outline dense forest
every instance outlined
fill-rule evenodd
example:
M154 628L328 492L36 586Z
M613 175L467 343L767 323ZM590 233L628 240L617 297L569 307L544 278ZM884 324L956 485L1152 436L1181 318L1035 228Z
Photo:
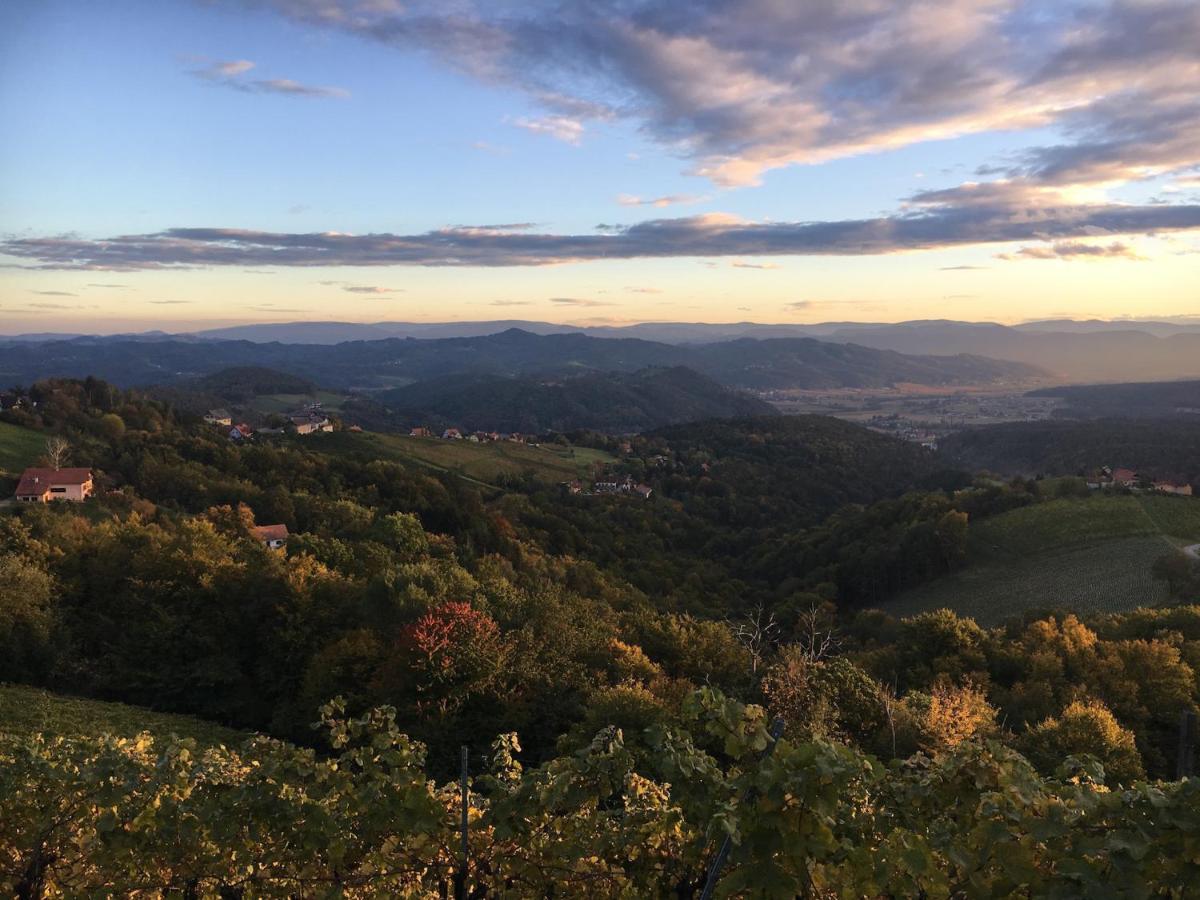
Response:
M1115 418L1078 421L1046 421L1013 423L966 429L947 436L940 443L940 450L951 461L968 469L985 469L1005 475L1064 474L1085 475L1103 466L1130 468L1150 478L1183 479L1192 483L1200 483L1200 420Z
M631 374L605 373L554 379L527 377L509 378L463 374L378 393L372 399L412 425L456 426L467 430L510 431L538 434L588 429L611 433L639 432L665 425L704 419L775 414L775 407L746 393L731 390L685 367L644 369Z
M1109 417L1145 419L1162 418L1182 418L1200 422L1200 381L1182 381L1139 382L1118 384L1061 386L1030 391L1030 396L1045 396L1061 398L1064 402L1055 414L1069 418L1105 418Z
M551 889L602 896L693 896L723 835L737 842L723 891L767 896L880 895L1061 895L1149 882L1176 889L1195 877L1195 781L1154 786L1174 774L1180 717L1200 703L1200 581L1190 560L1164 556L1177 606L1086 619L1051 610L987 630L946 610L899 621L871 608L900 589L955 569L973 521L1076 488L974 478L923 450L830 418L777 416L672 426L626 440L579 432L569 439L613 451L616 470L654 486L652 498L573 496L528 476L489 490L454 476L284 437L241 445L162 402L91 379L37 383L27 394L37 406L4 413L6 421L68 442L71 464L95 469L99 492L85 504L24 505L0 514L0 680L186 714L269 735L238 749L203 748L166 739L5 734L0 740L0 883L26 896L165 890L187 896L279 894L436 896L453 877L459 746L471 748L472 861L477 896L545 896ZM291 531L285 552L268 550L251 529L281 522Z

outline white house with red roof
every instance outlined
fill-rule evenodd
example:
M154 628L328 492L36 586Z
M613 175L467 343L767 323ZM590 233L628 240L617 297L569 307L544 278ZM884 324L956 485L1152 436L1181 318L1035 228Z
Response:
M52 500L60 500L72 502L82 502L94 492L93 474L91 468L53 468L29 467L22 473L15 495L18 502L48 502Z
M270 525L254 526L253 531L255 536L269 548L274 550L283 549L286 545L289 535L287 524L274 524Z

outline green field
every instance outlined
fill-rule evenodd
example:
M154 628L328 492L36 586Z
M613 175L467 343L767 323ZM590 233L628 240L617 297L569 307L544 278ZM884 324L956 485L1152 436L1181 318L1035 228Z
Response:
M341 405L347 398L345 394L319 390L311 394L274 394L257 396L246 402L247 407L265 415L275 413L286 414L300 410L315 402L321 403L324 411L335 413L339 411Z
M594 464L611 462L614 458L606 452L589 448L548 445L536 446L506 441L483 443L435 438L417 438L396 434L339 432L334 434L314 436L313 448L327 452L347 452L366 453L416 464L438 470L456 472L469 479L491 485L502 476L520 476L529 471L540 481L555 483L586 475Z
M195 739L201 746L240 745L249 734L190 717L156 712L124 704L67 697L32 687L0 684L0 731L19 734L38 732L68 736L107 733L128 738L146 730L162 737L170 734Z
M1085 499L1049 501L986 519L970 528L968 565L958 572L909 591L883 606L892 615L907 616L944 606L989 626L1026 610L1056 607L1083 612L1115 612L1166 601L1167 588L1150 577L1155 560L1166 552L1200 541L1200 499L1163 496L1093 496Z
M13 475L18 474L26 467L33 464L38 456L44 451L45 436L38 432L0 421L0 475L8 474Z

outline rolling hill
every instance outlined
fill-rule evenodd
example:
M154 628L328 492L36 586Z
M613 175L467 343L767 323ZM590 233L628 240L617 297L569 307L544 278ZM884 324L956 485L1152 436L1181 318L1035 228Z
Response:
M1146 476L1200 481L1200 421L1166 420L1103 419L1082 421L1053 420L992 425L964 430L947 436L940 441L939 450L949 461L968 469L985 469L1005 475L1081 475L1101 466L1128 467Z
M1200 381L1141 382L1116 384L1061 386L1030 391L1029 395L1061 398L1064 404L1055 414L1070 418L1098 418L1111 417L1144 419L1155 418L1181 418L1200 423Z
M476 375L453 376L382 393L375 398L412 425L431 424L439 428L451 425L472 430L494 430L533 433L587 429L613 433L634 432L671 424L702 419L776 414L773 406L751 396L727 388L685 367L646 369L632 374L607 373L552 380L529 377L502 378Z
M0 380L26 384L42 378L96 376L123 386L178 383L233 367L259 366L289 373L335 389L384 389L464 373L505 376L581 374L591 372L634 372L644 368L685 366L713 378L728 388L770 388L884 387L900 383L948 385L1027 381L1045 374L1030 366L969 356L911 356L846 344L834 344L810 338L781 338L763 341L747 340L683 346L629 338L596 338L577 333L540 335L514 329L481 337L360 341L332 345L170 340L155 341L87 340L11 345L0 360Z
M1062 609L1077 612L1114 612L1159 604L1167 599L1167 586L1152 579L1153 562L1166 553L1200 541L1200 499L1146 495L1094 495L1086 498L1053 500L1014 510L970 525L968 561L964 569L904 593L882 607L893 616L907 616L944 607L990 626L1028 611Z

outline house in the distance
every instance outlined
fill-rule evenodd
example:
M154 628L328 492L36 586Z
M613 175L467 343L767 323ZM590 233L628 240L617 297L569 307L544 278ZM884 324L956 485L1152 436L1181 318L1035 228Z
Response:
M231 427L228 434L229 439L237 443L250 439L254 434L254 432L247 423L240 423Z
M230 427L233 424L231 415L227 410L221 409L213 409L204 415L204 421L209 425Z
M1132 486L1136 484L1138 480L1138 473L1133 470L1126 468L1117 468L1112 473L1112 482L1117 485L1122 486Z
M60 500L72 502L82 502L94 492L93 472L88 468L63 468L59 469L32 467L24 471L19 482L15 495L17 501L26 503L37 502L43 503L53 500Z
M334 428L332 422L325 416L317 411L309 411L299 414L294 414L289 417L290 423L297 435L306 435L319 432L332 432Z
M464 438L459 428L452 427L444 430L442 436L443 439L452 440L460 440Z
M270 549L277 550L285 548L289 535L287 524L257 525L252 529L257 538Z
M424 437L426 438L434 436L428 427L421 426L411 428L409 435L411 437Z

